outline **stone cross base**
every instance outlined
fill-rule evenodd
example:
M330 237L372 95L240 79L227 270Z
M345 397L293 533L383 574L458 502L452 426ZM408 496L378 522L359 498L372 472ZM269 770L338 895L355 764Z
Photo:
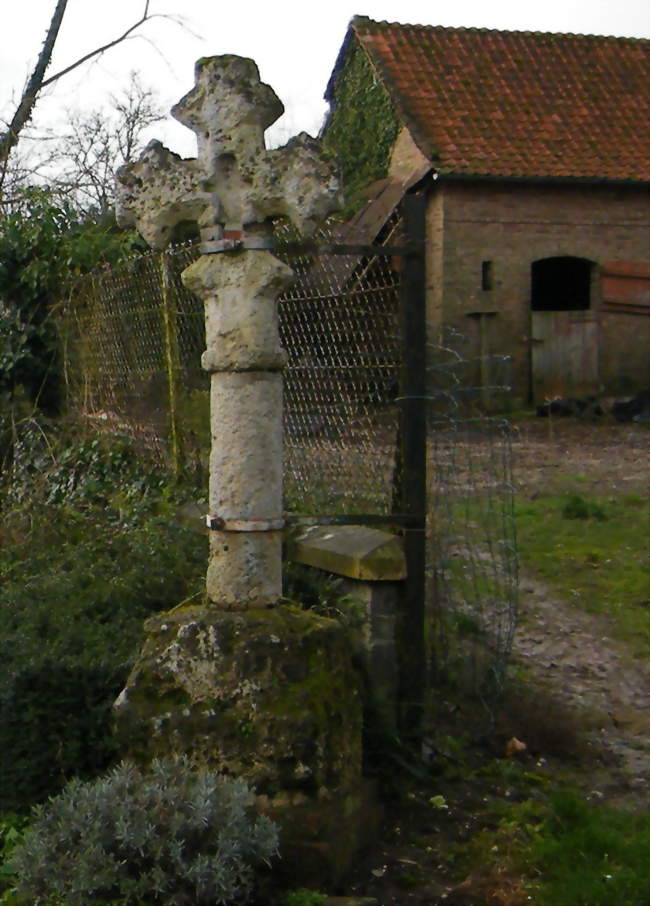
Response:
M353 663L352 645L340 623L294 606L226 612L208 607L182 607L152 618L144 625L148 634L142 653L114 707L117 734L126 756L138 761L184 753L195 762L231 776L241 776L257 789L259 807L281 824L281 852L298 863L289 867L303 883L337 883L349 868L369 830L364 811L370 804L362 776L362 680Z

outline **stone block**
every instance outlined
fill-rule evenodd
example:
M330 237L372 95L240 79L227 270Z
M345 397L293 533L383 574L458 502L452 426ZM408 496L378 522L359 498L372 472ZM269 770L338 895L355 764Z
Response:
M302 531L289 545L289 556L295 561L344 577L344 589L356 608L355 616L360 617L359 642L367 676L366 717L378 732L396 733L396 705L398 690L398 661L396 639L396 623L403 592L403 580L406 576L406 565L402 539L396 535L364 526L315 526Z
M343 586L345 591L360 607L362 622L360 629L362 654L367 676L367 720L372 722L374 730L390 734L396 733L396 707L399 680L397 646L396 642L398 613L403 593L403 582L373 582L345 579Z
M306 529L294 539L291 549L291 556L295 561L353 579L373 581L400 580L406 578L406 564L402 541L398 536L380 530L358 525L344 526L314 526Z
M147 620L145 646L114 708L117 735L125 755L145 764L153 758L185 753L192 761L228 775L242 777L258 791L258 808L279 822L283 870L304 883L335 885L341 881L378 822L376 801L362 776L362 678L354 664L353 647L345 630L338 622L295 606L222 612L212 607L182 606Z
M211 607L181 607L146 621L147 641L115 706L116 727L126 754L141 760L183 753L215 770L245 778L262 793L310 793L354 785L361 773L361 714L360 679L352 663L352 650L343 628L335 621L301 609L285 607L223 612Z

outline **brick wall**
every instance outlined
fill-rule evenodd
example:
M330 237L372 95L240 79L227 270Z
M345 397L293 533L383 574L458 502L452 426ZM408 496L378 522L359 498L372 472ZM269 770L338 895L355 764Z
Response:
M599 366L601 389L608 392L628 392L650 386L650 318L641 314L601 312L601 267L604 262L623 261L650 269L650 193L639 188L602 186L565 186L435 182L429 204L428 313L432 337L441 321L449 322L469 337L469 349L479 354L479 323L483 322L491 351L509 353L514 357L515 396L527 399L530 384L531 264L537 259L559 256L574 256L595 262L591 304L600 319ZM480 319L479 312L497 312L492 316ZM481 288L487 277L491 279L491 289Z

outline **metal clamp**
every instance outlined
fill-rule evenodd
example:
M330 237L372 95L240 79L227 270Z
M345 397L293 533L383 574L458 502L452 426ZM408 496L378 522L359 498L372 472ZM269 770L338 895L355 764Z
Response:
M251 236L251 237L241 236L243 237L225 238L214 240L209 240L202 242L200 247L201 253L206 255L241 250L271 250L277 246L276 241L272 238Z
M286 521L282 518L270 520L228 520L218 516L206 514L206 524L208 529L217 531L238 532L257 532L274 531L283 530Z

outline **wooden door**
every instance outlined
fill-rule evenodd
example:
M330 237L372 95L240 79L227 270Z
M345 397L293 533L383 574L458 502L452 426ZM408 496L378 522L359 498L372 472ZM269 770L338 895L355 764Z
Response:
M599 388L598 358L599 336L598 318L592 310L571 311L532 311L531 356L533 401L537 404L556 397L583 397L597 393Z

